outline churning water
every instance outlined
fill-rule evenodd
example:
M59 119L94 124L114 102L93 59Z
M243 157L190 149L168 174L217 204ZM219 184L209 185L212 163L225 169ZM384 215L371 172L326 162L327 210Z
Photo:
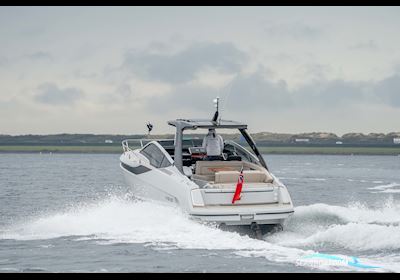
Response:
M109 272L276 272L331 271L387 271L400 272L400 156L386 156L267 155L266 159L271 171L287 185L295 205L295 214L284 224L284 231L265 235L261 241L233 232L228 232L192 221L178 209L152 202L137 200L124 183L118 164L119 155L45 154L0 154L0 271Z

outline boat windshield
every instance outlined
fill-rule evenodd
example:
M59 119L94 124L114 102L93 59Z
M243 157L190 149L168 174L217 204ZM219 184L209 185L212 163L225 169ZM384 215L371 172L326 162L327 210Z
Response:
M206 157L206 150L202 147L203 139L204 135L199 135L198 134L191 136L186 136L182 142L182 161L184 166L190 166L194 164L199 160L204 160ZM256 164L261 165L259 160L258 160L257 156L244 147L237 143L232 140L224 140L223 157L226 161L244 161ZM173 139L165 139L156 141L165 149L165 151L174 159L175 148Z
M225 143L224 148L224 152L228 154L228 157L232 155L233 156L239 156L243 162L244 161L245 161L260 165L260 163L255 155L249 151L245 148L233 141L229 140L228 139Z

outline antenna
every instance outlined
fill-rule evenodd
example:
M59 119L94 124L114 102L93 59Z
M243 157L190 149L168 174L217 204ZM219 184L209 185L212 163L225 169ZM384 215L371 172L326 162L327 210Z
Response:
M215 106L218 112L219 108L219 99L220 99L218 95L213 101Z
M218 120L219 110L219 96L217 96L216 99L213 100L214 104L215 108L216 106L216 111L213 117L212 121L215 122Z

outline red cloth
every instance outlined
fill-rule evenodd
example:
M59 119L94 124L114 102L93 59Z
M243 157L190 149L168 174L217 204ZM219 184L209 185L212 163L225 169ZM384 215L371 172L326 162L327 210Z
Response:
M243 167L242 166L236 187L235 193L233 198L232 200L232 204L234 204L236 200L240 200L241 198L241 194L242 188L244 181L243 171Z

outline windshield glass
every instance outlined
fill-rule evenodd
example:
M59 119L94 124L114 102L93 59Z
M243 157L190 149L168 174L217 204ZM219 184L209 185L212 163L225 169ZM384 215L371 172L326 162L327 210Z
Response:
M241 160L249 162L259 165L261 165L256 155L250 151L253 151L246 140L240 132L236 129L215 129L214 132L218 135L222 137L224 145L223 151L223 155L226 160ZM203 141L207 136L210 130L206 129L198 129L194 131L188 131L184 134L183 147L183 157L185 158L186 153L192 154L194 150L198 153L201 151L206 152L200 149L187 149L190 147L203 147Z
M256 156L252 153L240 145L232 141L229 140L225 142L224 151L225 152L230 156L239 156L241 157L243 161L247 161L255 164L260 165L260 164Z

